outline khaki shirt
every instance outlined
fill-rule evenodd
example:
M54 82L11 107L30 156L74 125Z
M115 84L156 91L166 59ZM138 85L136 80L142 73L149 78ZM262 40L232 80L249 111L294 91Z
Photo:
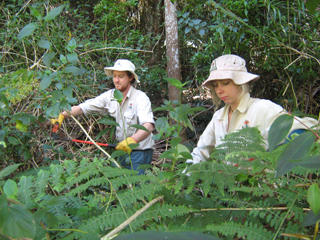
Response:
M151 107L151 103L147 95L143 92L134 88L135 87L131 86L127 94L126 99L124 99L121 106L117 101L111 99L114 99L113 95L114 89L109 90L100 95L95 98L87 100L79 105L85 115L95 112L98 112L102 114L108 114L112 116L118 124L120 125L116 127L116 140L120 142L131 136L135 134L138 129L130 126L130 125L137 124L142 125L147 122L155 124ZM152 132L145 140L139 142L139 146L136 150L141 150L153 148L154 142L152 138ZM123 119L121 115L121 111L123 115Z
M192 154L193 158L192 160L187 160L188 163L197 163L210 159L210 154L214 148L221 144L226 134L248 127L257 127L261 133L266 145L265 146L268 150L268 134L270 127L276 118L282 114L286 114L285 110L280 106L268 100L259 99L255 98L251 98L249 94L246 94L240 102L238 107L232 114L228 130L228 115L230 106L228 105L217 111L201 136L196 147L191 154ZM318 122L312 118L307 117L303 118L297 118L308 127L316 126ZM291 131L297 129L305 129L307 128L295 119Z

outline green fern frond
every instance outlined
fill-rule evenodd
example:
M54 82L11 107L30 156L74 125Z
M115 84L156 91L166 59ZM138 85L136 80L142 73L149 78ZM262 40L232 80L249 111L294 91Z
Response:
M21 202L25 204L32 202L35 196L35 191L34 184L33 179L34 181L34 177L30 176L27 177L23 176L22 176L18 184L18 197Z
M238 152L243 151L250 152L265 151L265 143L257 127L250 127L248 128L244 128L240 130L226 135L224 139L222 141L223 143L218 146L217 149L220 150L220 154L225 155L223 154L228 154L234 152Z
M62 165L65 170L66 176L71 175L75 172L76 172L76 170L79 164L77 164L79 163L73 160L65 160L62 164Z
M74 188L69 192L64 195L69 196L74 196L78 194L80 194L86 191L90 188L92 187L99 186L108 185L109 183L108 179L104 177L97 177L92 179L91 179L84 183L85 184L80 184L80 185Z
M183 224L178 225L172 222L168 223L170 224L158 225L151 225L149 229L152 230L167 232L175 233L186 232L191 232L189 231L198 232L203 232L207 229L203 228L196 228L186 224L181 223ZM186 219L183 220L186 221Z
M50 181L54 187L54 191L55 190L58 192L60 192L62 189L65 182L63 179L62 175L64 174L64 170L63 166L55 164L54 165L50 165L50 170L51 174Z
M46 190L48 183L48 181L50 177L50 173L51 172L47 171L40 170L37 175L36 179L35 180L35 186L37 190L37 197L35 197L39 200L43 196L46 194Z
M117 171L121 172L123 176L116 178L110 180L111 183L114 189L118 189L123 186L126 185L133 185L138 184L138 185L149 182L153 182L157 181L157 177L156 176L136 175L136 171L134 171L126 169L118 169L115 171Z
M147 199L151 197L154 193L155 192L160 190L165 186L161 184L153 185L155 184L141 184L140 186L135 188L131 191L126 191L122 192L117 195L118 199L120 200L123 205L129 205L134 203L141 199L147 198Z
M214 232L218 232L225 236L237 237L239 238L243 237L245 239L252 239L267 240L272 239L272 234L266 231L263 227L251 224L247 224L243 225L238 223L230 222L226 222L226 223L219 225L208 225L206 229Z

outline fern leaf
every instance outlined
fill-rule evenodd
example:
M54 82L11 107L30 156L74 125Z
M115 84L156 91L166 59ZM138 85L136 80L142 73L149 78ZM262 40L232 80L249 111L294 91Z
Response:
M35 196L35 192L33 180L35 178L31 176L25 177L26 176L22 176L18 184L18 197L22 203L26 204L32 202L32 200Z
M161 190L164 186L160 184L157 185L143 184L131 191L127 191L120 193L117 195L119 199L123 205L129 205L133 203L137 202L137 200L147 198L147 199L151 197L154 193L155 192Z
M38 173L37 177L35 181L35 183L37 191L37 200L41 199L41 197L45 195L49 177L50 177L50 173L51 172L47 171L40 170Z
M206 229L214 232L218 232L224 235L224 236L228 236L241 238L242 237L245 239L252 239L267 240L272 239L272 235L264 229L263 228L256 225L247 224L243 225L238 223L230 222L226 222L226 223L219 225L208 225Z

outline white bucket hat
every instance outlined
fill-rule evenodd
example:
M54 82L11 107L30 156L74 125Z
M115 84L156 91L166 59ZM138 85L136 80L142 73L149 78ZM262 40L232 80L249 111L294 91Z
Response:
M210 70L210 75L202 85L210 89L211 86L210 82L216 80L231 79L233 80L235 84L240 85L247 83L247 82L259 79L259 76L251 73L247 72L246 63L244 59L236 55L223 55L213 60Z
M124 59L120 59L116 61L113 67L105 67L104 70L107 76L110 77L113 75L113 70L120 71L127 71L131 72L134 76L136 80L137 84L138 83L140 82L137 75L134 71L135 71L135 66L131 61Z

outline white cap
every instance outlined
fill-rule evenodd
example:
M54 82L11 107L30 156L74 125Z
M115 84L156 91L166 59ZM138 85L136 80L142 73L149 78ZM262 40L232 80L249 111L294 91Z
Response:
M116 61L113 67L105 67L104 70L107 76L110 77L113 75L113 70L120 71L128 71L132 73L138 84L140 82L136 73L135 72L135 66L131 61L124 59L120 59Z

